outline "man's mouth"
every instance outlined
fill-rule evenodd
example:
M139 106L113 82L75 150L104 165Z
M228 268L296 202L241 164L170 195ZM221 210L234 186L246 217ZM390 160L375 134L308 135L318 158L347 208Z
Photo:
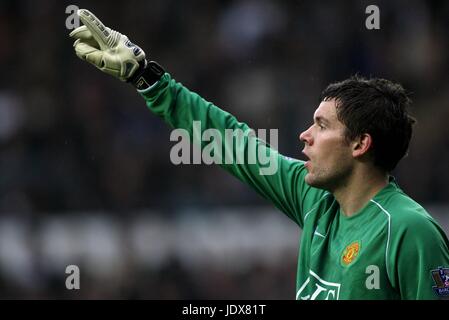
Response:
M302 153L306 158L306 162L308 160L310 160L310 158L307 153L306 153L304 149L303 148Z
M310 165L311 163L310 158L307 153L303 150L302 151L303 155L306 157L306 161L304 165L307 169L310 169Z
M309 170L310 170L311 164L310 159L308 162L307 160L304 164L305 167Z

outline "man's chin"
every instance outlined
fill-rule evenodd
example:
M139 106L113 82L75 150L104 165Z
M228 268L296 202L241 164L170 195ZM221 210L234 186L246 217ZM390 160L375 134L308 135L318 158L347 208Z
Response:
M306 174L305 179L304 179L307 184L312 187L322 189L326 189L325 185L326 184L317 180L310 172Z
M313 187L315 187L315 180L313 176L310 172L308 172L305 177L305 179L304 179L307 184Z

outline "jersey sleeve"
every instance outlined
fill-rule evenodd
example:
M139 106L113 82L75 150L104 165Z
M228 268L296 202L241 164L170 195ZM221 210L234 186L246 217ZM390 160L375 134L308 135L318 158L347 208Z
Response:
M304 162L283 156L256 135L247 133L251 131L247 124L238 121L234 116L212 104L174 80L167 72L155 85L144 91L139 91L145 100L148 108L167 123L172 128L183 129L194 144L201 146L201 149L211 148L210 144L217 144L221 151L221 157L215 158L216 163L239 179L253 188L261 195L272 202L278 208L302 228L304 220L304 213L311 209L316 201L322 197L325 191L311 187L305 183L304 178L307 172L304 166ZM219 137L213 134L207 134L211 141L204 139L204 135L208 129L216 129L219 133ZM235 132L244 132L244 135L234 135Z
M444 232L441 228L428 214L420 216L410 216L407 220L399 221L400 225L393 228L393 233L395 233L390 256L393 262L392 274L391 275L393 284L398 288L402 299L411 300L422 300L445 299L449 299L449 242Z

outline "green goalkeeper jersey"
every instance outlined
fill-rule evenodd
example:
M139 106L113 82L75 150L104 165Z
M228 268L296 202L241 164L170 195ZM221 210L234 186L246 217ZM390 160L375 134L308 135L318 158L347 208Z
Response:
M220 164L224 169L252 187L260 194L271 202L302 228L296 280L296 299L430 299L447 298L449 294L449 242L444 232L422 207L403 192L392 177L388 185L381 190L355 215L347 217L341 212L339 204L330 192L312 187L305 183L304 178L307 173L304 162L283 156L255 136L248 135L243 139L234 139L233 143L223 142L223 154L243 155L244 159L248 160L247 151L251 142L255 143L257 151L268 152L276 160L276 171L272 174L260 174L261 163L246 161ZM247 131L250 127L183 86L166 73L161 80L148 89L140 92L146 101L148 108L173 128L184 128L192 138L195 133L193 127L194 121L200 122L202 131L213 128L218 130L224 137L226 129ZM206 143L200 142L204 148Z

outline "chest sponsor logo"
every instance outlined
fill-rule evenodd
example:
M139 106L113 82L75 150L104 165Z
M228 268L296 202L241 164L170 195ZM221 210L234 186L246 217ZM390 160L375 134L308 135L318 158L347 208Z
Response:
M434 291L438 296L443 297L449 297L449 268L448 268L438 267L440 268L431 271L431 274L434 281L436 285L432 287Z
M344 250L341 257L341 263L343 266L347 266L356 260L361 248L360 241L355 241L347 246Z
M330 282L322 279L315 273L311 270L309 270L309 276L301 286L296 295L296 300L338 300L339 298L341 283L336 283Z

